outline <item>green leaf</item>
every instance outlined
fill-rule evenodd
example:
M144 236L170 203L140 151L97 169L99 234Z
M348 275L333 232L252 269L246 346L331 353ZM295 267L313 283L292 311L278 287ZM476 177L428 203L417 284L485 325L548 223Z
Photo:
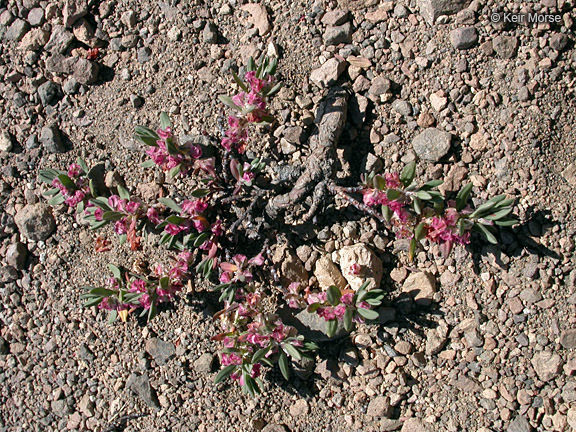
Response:
M509 227L515 225L520 221L516 219L507 219L505 220L501 220L495 221L495 225L506 227Z
M242 90L247 93L249 92L249 88L246 85L234 71L232 69L232 74L235 81Z
M98 287L91 289L88 294L97 296L102 297L108 297L117 293L117 291L108 289L101 287Z
M498 242L496 238L490 231L487 227L480 223L477 223L473 225L475 227L480 230L480 231L484 236L489 243L493 244L498 244Z
M120 281L122 280L121 271L118 267L112 264L108 264L108 267L109 269L112 273L114 277L114 278Z
M62 204L65 200L66 198L60 193L49 200L48 199L48 204L52 206L56 206Z
M265 347L255 352L253 356L252 357L252 362L253 364L258 363L261 359L265 357L266 353L270 350L270 347Z
M102 219L105 221L116 221L121 219L124 215L123 213L112 211L107 211L102 214Z
M443 180L433 180L424 184L421 189L426 189L426 190L434 188L440 186L442 183L443 185Z
M147 321L150 322L156 315L157 317L157 305L155 297L157 296L153 296L154 298L155 299L151 300L151 304L149 309L148 312Z
M57 176L63 186L70 190L75 190L77 189L76 185L72 179L65 174L61 174Z
M277 83L269 90L264 95L270 97L278 93L283 86L283 83Z
M171 120L166 112L161 112L160 117L160 123L161 129L165 130L167 128L172 126Z
M418 240L422 240L425 236L427 231L425 230L426 226L424 222L422 222L415 228L414 233L414 237Z
M120 185L117 185L117 187L118 193L121 199L131 200L130 199L130 194L125 188Z
M154 130L141 126L136 126L134 135L135 139L148 146L152 146L157 147L157 142L159 138L158 134Z
M412 238L410 242L409 251L409 260L412 261L413 261L414 258L417 245L417 242L415 238Z
M170 215L164 220L167 222L171 224L179 225L183 222L187 221L189 219L175 215Z
M169 198L159 198L158 201L162 204L171 209L179 213L183 212L182 211L182 208L171 199Z
M208 233L202 233L195 239L193 245L196 247L198 247L202 245L210 236Z
M118 313L117 312L116 310L111 310L108 317L108 321L110 324L114 323L117 318Z
M512 212L513 208L509 207L500 210L485 217L486 219L495 221L503 218Z
M388 205L382 205L382 212L384 219L388 222L389 222L392 216L392 212Z
M53 169L46 169L44 170L39 170L39 180L45 183L50 184L51 184L54 179L55 178L64 172Z
M386 189L386 182L385 178L380 175L376 175L373 180L373 183L376 189L381 191Z
M236 105L232 98L226 95L219 95L219 98L221 102L222 102L229 107L236 111L241 111L242 109L240 106Z
M400 180L404 185L406 187L410 186L414 178L416 170L416 162L414 161L406 165L402 172L400 176Z
M215 385L216 384L222 381L233 373L237 366L238 365L229 365L220 370L220 371L216 376L214 380Z
M89 169L86 163L82 158L78 157L77 159L77 163L81 168L84 174L87 174L89 171Z
M103 227L108 224L108 221L104 221L104 220L102 221L96 221L93 223L91 223L90 229L93 230L99 229Z
M198 189L196 190L195 190L190 194L194 197L198 198L203 197L209 194L210 193L210 189Z
M292 344L288 343L284 343L280 346L282 346L283 350L293 358L298 359L296 360L301 360L301 355L299 351Z
M327 290L327 299L329 303L333 306L335 306L339 304L341 293L340 291L336 286L332 285Z
M326 321L326 333L329 338L333 337L335 334L337 329L338 323L336 319L334 319L332 320Z
M178 147L177 148L172 138L168 138L165 142L166 144L166 148L169 154L173 155L181 153Z
M368 320L374 320L378 319L379 315L376 311L369 309L362 308L358 308L357 311L359 315Z
M168 174L169 178L173 178L177 176L181 171L182 166L180 165L182 164L179 164L169 170Z
M469 217L472 219L480 217L482 217L490 211L497 203L489 200L483 204L478 207Z
M289 363L288 359L286 355L283 351L280 351L279 359L278 362L280 370L283 376L286 380L290 380L290 372Z
M422 212L422 204L421 200L417 197L414 197L413 202L413 207L416 214L420 215Z
M401 194L402 193L398 190L394 189L389 189L386 191L386 195L389 200L394 200L398 198Z
M423 190L420 190L414 193L419 198L423 200L430 200L432 199L432 195L429 193Z
M497 209L507 207L514 203L515 199L513 198L509 199L503 200L497 203L494 208Z
M472 183L468 183L468 184L462 187L458 193L456 199L456 211L460 211L465 208L468 202L469 196L472 189L473 185Z
M95 298L91 298L91 299L86 301L83 305L83 307L87 308L89 307L96 306L102 302L103 298L101 297L97 297Z
M157 165L155 163L154 161L150 159L142 163L141 164L140 166L144 168L151 168Z
M350 332L352 329L353 309L349 307L347 307L343 317L343 321L344 327L347 332Z

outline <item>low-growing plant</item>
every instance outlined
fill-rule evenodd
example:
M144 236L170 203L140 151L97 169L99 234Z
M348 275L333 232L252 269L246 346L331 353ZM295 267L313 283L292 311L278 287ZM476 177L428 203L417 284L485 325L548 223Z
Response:
M264 300L272 296L271 290L262 288L267 282L254 277L256 269L273 270L267 262L268 233L262 251L249 259L243 247L231 240L243 217L229 210L229 203L243 199L252 207L263 192L254 186L260 176L265 176L265 163L260 158L248 159L245 152L250 143L249 131L255 126L270 125L276 122L267 109L267 100L281 88L275 77L277 61L265 58L258 66L251 59L242 80L235 72L232 76L240 91L233 96L220 96L220 100L234 112L227 119L228 127L218 145L206 152L202 144L189 139L180 141L173 133L171 121L165 113L160 114L160 127L155 130L142 126L135 127L135 138L149 147L145 152L151 159L142 165L149 168L157 167L170 176L193 180L196 187L188 197L156 197L155 202L146 202L122 186L116 186L116 193L100 194L88 178L90 168L80 159L66 171L47 169L39 171L39 179L52 187L45 194L53 206L63 205L76 210L95 231L110 225L121 243L127 242L132 250L139 249L152 233L158 234L160 245L179 253L172 267L157 266L147 273L138 274L110 264L112 275L103 287L86 287L82 296L87 306L109 311L111 321L119 317L125 322L132 312L141 309L141 315L151 319L158 313L158 304L173 300L187 281L200 277L214 283L214 290L219 290L223 309L215 316L220 322L222 333L212 338L222 342L221 364L223 368L216 378L217 382L229 377L240 383L245 392L253 395L260 392L262 367L277 364L287 380L290 373L290 360L300 360L318 347L299 335L294 327L286 325ZM417 249L427 243L437 243L444 254L448 255L455 244L468 245L472 230L480 232L490 243L497 243L494 228L516 224L516 220L511 217L513 200L500 195L474 207L470 198L472 184L466 184L454 198L446 197L438 190L441 180L419 183L415 181L416 165L413 161L400 173L367 173L356 187L344 187L329 181L328 190L379 221L399 237L410 239L409 258L413 259ZM317 314L326 321L328 336L333 337L340 321L346 331L351 331L355 323L376 320L385 294L366 283L356 290L331 286L326 290L294 283L281 287L281 298L291 308ZM96 250L106 252L110 242L101 236L97 238ZM350 272L359 273L356 263Z

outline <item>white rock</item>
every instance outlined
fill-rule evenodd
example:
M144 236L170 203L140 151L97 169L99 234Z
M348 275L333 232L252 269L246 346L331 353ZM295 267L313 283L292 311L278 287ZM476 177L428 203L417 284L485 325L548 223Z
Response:
M10 135L7 131L4 131L0 133L0 151L6 152L10 152L12 150L13 146L12 139Z
M312 71L310 76L310 80L320 88L324 88L328 87L337 81L338 77L345 71L346 63L335 58L331 58L325 62L322 66Z
M318 281L319 286L323 289L326 289L331 286L334 285L341 289L345 289L347 282L338 268L333 262L328 255L326 255L317 260L314 271L314 274Z
M366 281L370 282L369 289L379 288L383 273L383 269L381 261L372 250L362 243L359 243L354 245L345 247L340 250L340 267L343 275L350 285L352 289L356 290ZM360 266L358 274L353 274L351 269L354 264Z
M432 301L434 293L436 292L436 281L433 275L428 272L417 272L409 275L403 284L402 291L410 293L417 304L425 306L430 305Z

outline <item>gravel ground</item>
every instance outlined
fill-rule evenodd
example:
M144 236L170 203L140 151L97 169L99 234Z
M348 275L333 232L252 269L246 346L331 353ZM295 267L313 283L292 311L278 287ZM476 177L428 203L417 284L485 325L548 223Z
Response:
M263 2L258 7L238 0L220 2L188 1L79 0L53 1L0 1L0 197L3 206L0 215L0 431L107 430L116 425L126 431L352 431L576 431L576 257L574 249L576 189L576 88L573 2L560 0L518 2L419 0L393 2L366 0ZM149 325L134 319L110 325L103 314L81 307L80 287L103 282L109 261L131 267L136 259L168 261L168 257L151 245L135 253L113 241L110 252L96 253L93 234L63 208L47 209L36 174L41 167L63 168L81 155L92 165L102 163L135 191L154 194L160 186L180 192L186 188L138 165L147 158L132 137L134 124L155 125L160 110L169 112L179 133L217 135L217 119L223 109L215 95L230 92L230 74L249 57L266 53L280 58L279 76L286 86L272 102L272 110L282 125L254 148L296 165L307 159L306 137L312 132L315 107L332 84L350 83L354 108L338 148L341 182L354 185L362 168L382 166L390 172L417 158L421 178L446 178L445 190L458 190L467 177L482 200L503 192L518 197L515 209L522 224L500 232L501 247L488 246L480 237L443 260L435 249L419 253L415 264L408 264L399 244L371 220L335 200L304 238L290 239L297 256L312 277L317 259L328 253L337 264L346 245L367 244L383 264L389 317L382 326L360 326L351 336L322 346L310 377L300 374L287 384L275 368L266 374L264 392L252 400L231 383L212 384L218 365L218 343L209 339L218 332L211 316L220 308L215 296L199 286L162 311ZM506 22L506 12L558 16L558 22L535 24ZM431 304L412 294L415 287L430 297Z

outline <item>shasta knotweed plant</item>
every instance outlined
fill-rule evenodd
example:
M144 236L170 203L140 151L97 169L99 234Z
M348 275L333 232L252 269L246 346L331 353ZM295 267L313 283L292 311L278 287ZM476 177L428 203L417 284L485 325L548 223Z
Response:
M438 190L441 180L419 183L415 181L416 165L410 162L401 173L367 173L356 187L341 187L331 178L318 179L331 171L320 163L325 154L321 148L311 161L312 173L304 172L294 184L294 190L275 201L281 191L271 181L263 158L249 159L247 150L256 126L275 125L267 107L268 99L281 88L275 77L276 61L265 59L258 66L251 60L242 78L233 74L238 90L234 95L219 97L232 111L227 120L227 127L216 145L196 142L191 138L178 138L167 115L161 113L159 129L137 126L134 137L148 147L146 153L150 159L142 166L159 169L193 186L194 190L187 196L158 196L149 203L121 185L104 192L95 187L94 172L80 159L65 171L48 169L39 171L39 179L52 187L45 194L52 206L64 206L85 220L93 230L106 229L135 251L155 233L161 246L178 253L171 266L157 266L132 272L110 264L112 275L102 287L87 287L82 295L86 305L109 311L111 321L119 317L124 321L137 310L150 319L157 315L159 304L173 300L185 284L204 277L219 293L223 308L216 316L223 332L213 338L222 343L221 370L215 381L229 377L240 383L244 391L253 395L260 391L262 368L277 364L288 380L291 360L299 360L316 348L282 320L274 310L276 295L264 275L276 272L270 262L269 243L277 234L283 223L273 212L262 211L257 226L269 229L263 234L247 234L254 222L253 209L268 209L267 202L286 210L286 196L302 201L304 190L329 191L380 222L383 230L392 230L398 238L410 239L409 258L413 259L416 249L435 242L446 255L457 244L468 245L472 230L479 231L490 243L496 243L495 228L517 223L511 216L513 200L501 195L475 207L470 200L472 184L465 185L455 197L446 197ZM326 320L328 336L335 335L339 322L350 332L356 323L376 320L385 293L365 283L357 290L333 286L325 290L294 282L278 288L279 301L298 311L304 309ZM96 239L96 250L103 253L109 250L109 241L103 234ZM357 263L348 271L361 277L363 272ZM248 244L262 251L248 253ZM328 129L323 137L332 136Z

